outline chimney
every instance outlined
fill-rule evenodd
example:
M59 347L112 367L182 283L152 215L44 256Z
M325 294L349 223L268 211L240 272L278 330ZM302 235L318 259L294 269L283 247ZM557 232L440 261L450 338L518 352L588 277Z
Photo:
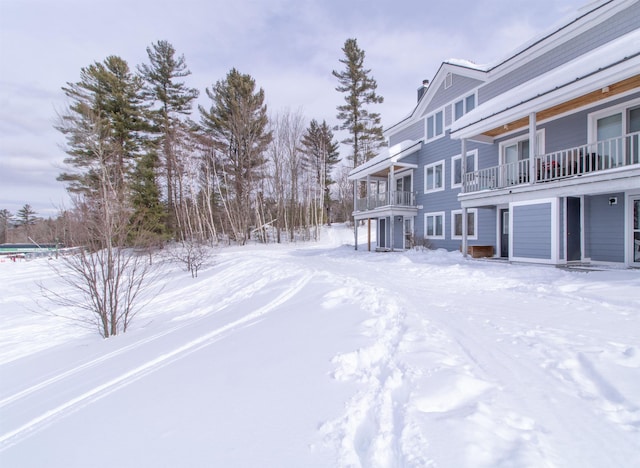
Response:
M422 83L422 86L419 87L417 91L417 97L418 103L428 88L429 86L429 80L425 79Z

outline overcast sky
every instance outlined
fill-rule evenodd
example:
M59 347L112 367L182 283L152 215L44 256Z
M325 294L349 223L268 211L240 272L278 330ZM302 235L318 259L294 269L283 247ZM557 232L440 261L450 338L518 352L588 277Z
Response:
M337 82L330 72L341 68L343 41L354 36L365 53L365 66L370 69L386 102L373 108L381 113L384 127L395 124L411 111L416 101L416 91L423 79L432 79L441 62L450 58L466 59L481 64L497 61L522 43L544 31L585 4L587 0L231 0L92 0L0 0L0 206L14 213L27 202L42 216L52 216L66 201L64 185L55 180L62 167L64 138L53 127L57 113L67 106L61 87L67 82L78 82L80 69L114 54L124 58L132 69L147 60L146 47L159 40L167 40L185 57L192 75L186 78L187 84L200 90L199 103L210 107L204 89L224 78L232 67L251 75L265 92L269 112L273 114L288 109L335 126L336 107L343 98L335 89Z

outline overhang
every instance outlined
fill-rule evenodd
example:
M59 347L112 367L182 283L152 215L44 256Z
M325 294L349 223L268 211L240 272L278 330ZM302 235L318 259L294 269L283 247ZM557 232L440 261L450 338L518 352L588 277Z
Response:
M405 140L391 147L383 148L377 156L353 169L349 174L348 179L353 180L361 179L367 176L386 175L392 166L399 169L408 168L417 168L417 164L407 163L400 160L418 151L421 147L422 141Z
M528 125L528 115L536 113L538 122L569 111L640 87L640 30L636 30L584 55L518 86L482 104L452 124L451 137L457 139L465 138L482 141L491 141L497 136Z

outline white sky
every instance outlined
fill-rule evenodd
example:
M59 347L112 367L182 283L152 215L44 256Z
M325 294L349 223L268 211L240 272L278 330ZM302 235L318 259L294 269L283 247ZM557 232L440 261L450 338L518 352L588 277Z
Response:
M432 79L443 59L460 58L480 63L493 62L585 4L587 0L428 0L231 0L168 0L95 0L0 0L0 206L14 213L27 202L42 216L54 215L66 200L64 185L55 180L62 167L64 138L53 128L57 112L65 108L65 99L60 86L79 80L80 69L114 54L126 59L132 69L147 60L146 47L159 40L168 40L185 59L192 74L185 82L201 91L199 103L210 106L204 90L225 76L232 67L251 75L264 90L270 114L287 109L300 112L307 117L337 125L335 108L342 100L330 71L341 68L342 47L346 38L355 37L366 54L365 65L371 70L385 103L374 108L381 113L384 127L393 125L411 111L416 101L416 91L423 79Z

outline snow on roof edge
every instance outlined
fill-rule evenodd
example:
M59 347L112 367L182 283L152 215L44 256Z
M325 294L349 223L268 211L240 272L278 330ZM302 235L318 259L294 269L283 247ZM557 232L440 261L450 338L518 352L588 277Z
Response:
M404 140L394 146L383 148L378 155L366 162L356 167L350 171L348 177L350 178L354 175L385 161L401 156L403 152L419 144L423 140ZM403 155L407 156L408 154Z
M478 106L473 110L452 124L451 131L458 132L530 101L548 93L579 81L595 73L599 70L604 70L617 64L632 59L640 54L640 30L636 30L594 50L589 54L583 55L542 75L536 77Z

